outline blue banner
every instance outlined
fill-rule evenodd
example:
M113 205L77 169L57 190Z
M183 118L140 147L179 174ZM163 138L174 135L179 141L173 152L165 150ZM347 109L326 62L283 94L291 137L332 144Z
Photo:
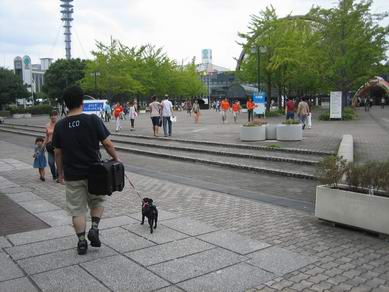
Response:
M258 93L260 94L254 94L253 99L254 105L255 103L254 113L260 115L266 114L265 113L266 108L265 106L265 102L266 98L264 94L262 93Z
M104 102L102 101L98 101L94 102L90 102L86 103L84 101L83 108L83 112L99 112L104 105Z

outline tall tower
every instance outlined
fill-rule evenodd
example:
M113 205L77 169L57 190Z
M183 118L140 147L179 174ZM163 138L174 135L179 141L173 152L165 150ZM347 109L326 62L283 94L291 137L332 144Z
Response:
M71 30L70 32L71 27L71 23L73 20L72 16L73 12L73 5L70 3L74 1L72 0L59 0L63 3L59 6L61 6L62 10L61 9L62 16L61 20L64 22L64 26L63 26L65 30L64 32L65 38L65 47L66 59L71 59Z

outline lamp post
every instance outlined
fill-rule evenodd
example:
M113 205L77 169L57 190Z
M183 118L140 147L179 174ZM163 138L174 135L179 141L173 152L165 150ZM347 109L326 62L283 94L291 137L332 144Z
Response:
M90 74L93 76L94 76L94 88L95 86L94 90L95 96L97 99L97 76L100 76L100 72L96 71Z
M260 53L266 53L267 50L266 47L262 47L258 45L256 45L256 46L252 48L252 52L255 53L256 53L257 67L257 82L258 94L259 94L261 90L260 87Z

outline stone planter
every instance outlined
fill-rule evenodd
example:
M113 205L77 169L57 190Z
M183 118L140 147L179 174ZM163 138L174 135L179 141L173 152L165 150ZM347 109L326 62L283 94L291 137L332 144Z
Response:
M258 126L248 127L242 126L240 129L240 140L243 141L261 141L266 140L266 125L261 125L263 126Z
M277 140L284 141L301 141L303 138L303 132L302 125L300 124L287 125L283 124L279 124L278 126L277 124L277 132L276 137L277 135Z
M32 117L31 113L27 113L22 115L24 116L22 117L27 118L31 118Z
M269 140L276 140L277 138L277 125L273 124L267 124L266 127L266 139Z
M24 118L24 114L14 114L11 116L15 119L19 119Z
M319 218L335 222L360 228L385 234L389 234L389 197L384 197L371 195L339 189L332 189L326 186L317 186L316 191L316 197L315 216Z

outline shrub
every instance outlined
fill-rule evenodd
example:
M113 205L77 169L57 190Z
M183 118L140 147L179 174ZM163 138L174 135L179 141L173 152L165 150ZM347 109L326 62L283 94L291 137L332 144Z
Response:
M351 190L358 189L361 185L361 181L362 167L360 167L356 165L353 163L349 163L347 166L345 174L346 176L346 182Z
M52 106L46 105L39 105L35 106L29 107L25 109L22 107L14 107L10 109L11 114L21 114L30 113L33 115L38 115L49 114L52 112L53 108Z
M332 155L325 158L319 162L318 169L318 175L320 182L331 187L336 188L341 180L347 169L347 164L346 160L341 157L336 156Z
M288 125L292 125L299 124L299 121L297 121L293 119L288 119L282 122L282 124Z
M330 113L328 112L323 112L325 113L321 113L318 118L320 120L325 121L329 121L330 119Z
M247 127L252 127L261 126L267 124L267 122L262 119L259 119L257 118L255 119L251 122L246 123L242 126Z
M275 111L270 111L266 112L266 117L275 117L280 116L284 114L284 111L281 109L279 109Z
M344 107L343 109L342 116L342 120L354 120L358 118L358 116L354 108L350 107ZM330 119L330 112L328 111L321 113L318 118L320 120L325 121L329 121Z

